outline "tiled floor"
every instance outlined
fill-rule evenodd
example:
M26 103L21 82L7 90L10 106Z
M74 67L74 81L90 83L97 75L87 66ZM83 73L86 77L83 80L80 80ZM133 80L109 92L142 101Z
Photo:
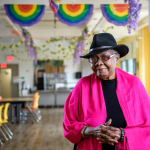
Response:
M5 141L0 132L0 136L4 144L5 145L1 146L1 149L6 150L73 150L73 144L63 137L63 130L62 125L63 115L63 108L44 108L46 109L41 109L42 120L38 123L31 124L18 124L20 125L14 124L9 124L10 129L11 129L14 134L12 139L8 141Z

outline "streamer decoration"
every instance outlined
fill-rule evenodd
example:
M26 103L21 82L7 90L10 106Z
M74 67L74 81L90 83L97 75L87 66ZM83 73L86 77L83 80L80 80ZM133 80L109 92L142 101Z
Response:
M59 8L59 3L62 1L60 0L49 0L49 5L53 12L56 13L58 12Z

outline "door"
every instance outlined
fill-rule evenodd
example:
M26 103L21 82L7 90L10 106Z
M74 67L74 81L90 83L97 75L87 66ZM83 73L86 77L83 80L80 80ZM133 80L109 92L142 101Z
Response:
M0 93L3 98L11 97L11 78L12 74L11 73L11 69L1 69L0 72L0 88L1 92Z
M15 83L11 82L11 96L14 97L19 97L19 87L18 83ZM9 69L11 69L12 73L11 79L12 78L13 80L13 77L18 76L19 76L18 65L19 64L8 64L7 67Z

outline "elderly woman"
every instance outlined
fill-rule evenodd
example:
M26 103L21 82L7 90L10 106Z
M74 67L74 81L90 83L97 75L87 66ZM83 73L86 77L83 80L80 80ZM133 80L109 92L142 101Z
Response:
M92 44L90 48L90 52L86 55L81 57L89 60L93 74L82 78L80 80L67 98L64 109L64 121L63 119L64 136L70 141L75 144L74 149L79 150L150 150L150 99L143 85L139 79L135 76L129 74L125 72L120 69L116 68L119 58L125 56L129 51L127 45L117 45L115 39L111 34L105 33L95 34L94 36Z

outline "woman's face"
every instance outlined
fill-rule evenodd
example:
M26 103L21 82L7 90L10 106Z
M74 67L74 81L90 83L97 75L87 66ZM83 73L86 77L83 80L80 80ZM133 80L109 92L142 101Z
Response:
M114 79L116 75L115 72L116 65L118 64L119 56L120 58L119 54L116 54L108 60L106 61L100 61L102 60L98 59L98 62L94 63L89 63L91 64L91 68L96 75L104 80L109 80ZM107 51L97 54L91 56L91 58L96 58L94 57L98 58L101 57L102 56L109 55L109 56L115 53L113 50L107 50Z

